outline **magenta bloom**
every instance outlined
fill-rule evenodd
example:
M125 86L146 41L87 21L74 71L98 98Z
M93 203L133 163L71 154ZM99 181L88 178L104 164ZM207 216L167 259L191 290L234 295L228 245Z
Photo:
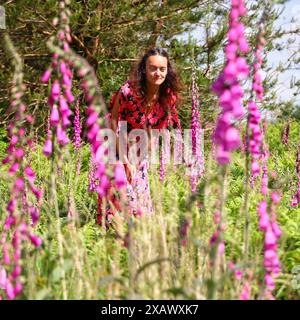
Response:
M225 138L225 143L228 150L234 150L238 148L240 144L240 137L239 133L237 129L233 127L231 127L226 131Z
M48 82L51 76L52 69L51 71L51 69L47 69L44 73L41 78L41 82L46 83Z
M63 61L61 61L60 66L60 70L62 74L65 74L67 72L67 68L65 62Z
M253 176L258 176L260 172L260 168L258 163L255 161L253 161L251 165L251 172Z
M37 236L33 234L29 236L30 238L30 239L35 246L36 247L40 247L42 243L41 237L40 239L38 236Z
M98 114L96 112L92 112L89 116L86 121L86 124L89 126L93 125L97 120L98 118Z
M115 182L118 189L120 189L126 185L126 176L125 174L123 165L119 163L117 163L115 167Z
M56 135L57 133L57 140L58 144L65 145L69 143L70 141L66 134L65 130L59 125L57 128Z
M201 136L202 132L200 119L199 102L199 92L194 73L193 72L192 81L192 113L191 118L192 140L192 153L193 157L191 165L191 175L190 179L191 189L192 192L196 192L197 186L199 182L200 177L204 174L204 159L200 145ZM163 161L165 157L161 157L161 161ZM162 167L164 164L162 162Z
M49 139L47 139L44 146L43 151L44 155L48 157L52 154L52 141Z
M51 93L51 97L53 100L57 100L59 98L60 92L60 86L58 80L57 81L56 79L52 85Z
M96 188L97 191L100 196L102 197L106 196L109 185L109 181L107 177L108 176L103 175L100 179L99 185Z
M28 215L28 208L34 208L38 217L38 203L34 203L32 196L41 192L34 184L35 174L33 170L26 164L29 159L24 162L26 156L25 151L33 146L33 140L26 130L27 126L32 124L33 118L31 114L25 114L26 106L22 103L21 99L24 94L24 86L19 75L21 66L17 66L15 72L11 94L13 98L11 101L11 110L13 116L7 128L8 135L10 142L7 151L7 156L3 163L10 165L8 171L11 181L11 186L9 190L10 198L6 208L8 216L4 218L3 228L1 238L2 251L0 255L1 282L1 288L5 290L6 295L9 300L13 299L22 291L22 285L20 281L21 271L21 266L20 261L23 248L23 242L28 239L29 232L32 233L32 226L26 223L30 218ZM50 76L49 70L43 75L42 80L46 81ZM54 83L52 90L55 97L57 89ZM39 202L39 197L36 201Z
M250 299L250 295L251 289L249 282L246 282L243 287L242 292L240 296L240 300L248 300Z
M231 9L229 17L228 43L225 48L226 63L223 71L218 78L212 85L212 90L219 96L219 104L221 111L213 138L218 145L217 154L218 164L223 165L230 162L230 152L236 150L240 145L240 138L238 130L232 125L232 120L239 120L245 113L241 101L243 94L243 90L238 81L248 76L249 72L249 67L246 61L241 55L241 53L245 53L248 46L244 33L244 25L238 20L241 16L245 15L246 11L244 5L244 1L242 0L236 2L231 0Z
M76 100L75 99L73 95L69 89L68 88L65 92L65 95L68 101L68 102L72 103Z
M81 145L81 128L80 115L79 100L77 100L75 108L74 127L74 143L75 149L78 155L80 149ZM80 157L78 156L77 161L77 173L79 176L81 166Z
M221 144L219 147L218 145L217 152L217 157L218 163L222 165L224 164L228 164L230 161L230 153L228 151L224 150L223 146Z
M276 221L275 208L274 206L279 203L279 198L277 194L273 193L271 196L272 203L270 207L270 212L268 212L268 208L267 201L265 200L261 202L258 208L259 218L260 218L259 223L260 229L265 233L264 244L264 262L263 264L266 272L265 277L265 286L266 284L265 297L268 298L273 297L272 292L275 288L274 278L278 276L281 268L280 263L277 252L277 241L281 235L281 231Z
M296 174L297 178L296 185L296 190L294 194L292 196L291 206L296 207L300 204L300 145L298 145L296 156L296 166L295 164L296 170Z
M53 106L50 117L50 122L52 126L57 126L60 120L59 113L59 112L56 105L53 105Z
M63 96L61 96L59 101L60 109L60 110L62 114L68 111L69 110L69 106L68 106L67 102Z
M12 175L18 170L20 166L19 162L14 162L16 163L13 163L9 169L9 173Z
M6 294L9 300L13 300L16 297L12 283L9 281L7 281L6 286Z

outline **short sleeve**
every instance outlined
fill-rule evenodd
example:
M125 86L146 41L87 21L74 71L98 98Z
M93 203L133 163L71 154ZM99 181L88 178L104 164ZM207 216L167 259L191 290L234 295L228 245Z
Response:
M127 101L128 101L128 97L130 93L130 88L128 83L125 83L114 93L110 100L108 111L108 113L105 117L108 122L111 121L111 113L116 99L118 98L119 100L119 115L123 112L124 106Z
M110 101L109 107L109 111L111 112L116 98L119 97L119 102L120 108L127 100L128 102L128 96L130 93L130 89L128 85L128 83L122 85L113 95Z

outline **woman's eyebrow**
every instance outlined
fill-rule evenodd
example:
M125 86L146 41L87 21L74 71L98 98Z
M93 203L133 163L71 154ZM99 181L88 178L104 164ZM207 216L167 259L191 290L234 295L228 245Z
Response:
M150 67L155 67L162 68L166 68L168 66L158 66L150 64Z

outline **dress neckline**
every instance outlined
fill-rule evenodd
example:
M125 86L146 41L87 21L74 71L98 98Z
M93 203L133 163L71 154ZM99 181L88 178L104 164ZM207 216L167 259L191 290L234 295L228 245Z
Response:
M150 111L147 110L147 107L145 107L141 104L140 103L140 108L143 113L144 113L146 118L156 110L159 103L158 101L156 102L151 106Z

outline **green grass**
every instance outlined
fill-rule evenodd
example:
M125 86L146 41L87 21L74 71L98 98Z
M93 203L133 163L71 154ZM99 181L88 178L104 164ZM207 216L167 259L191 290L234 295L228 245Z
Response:
M202 195L189 204L190 194L189 182L181 166L175 170L169 166L164 184L160 182L157 170L153 169L150 174L151 190L155 211L153 215L139 218L129 217L124 213L118 218L117 229L123 237L128 232L128 222L132 225L130 232L131 245L129 249L125 247L122 239L117 238L113 229L107 231L95 224L97 206L96 195L87 192L88 180L89 147L85 145L82 151L82 161L81 174L76 176L76 156L71 147L66 153L61 170L61 174L57 177L55 190L50 190L51 161L42 155L42 145L37 145L35 151L28 156L38 176L38 184L44 192L40 221L36 228L37 233L43 238L43 246L36 250L29 244L25 244L23 259L23 274L24 290L19 299L206 299L208 282L211 270L209 260L209 240L214 230L213 215L219 194L219 187L215 180L206 184ZM233 261L246 273L251 270L253 274L251 299L258 299L263 278L262 260L263 248L263 234L259 231L256 207L261 197L258 184L251 190L249 196L250 202L249 209L251 217L249 259L247 266L243 265L244 231L244 218L242 209L244 198L244 155L236 151L226 181L226 199L224 212L226 224L224 235L226 245L225 258L218 261L216 277L217 299L238 299L244 279L236 280L226 265L226 261ZM277 299L300 299L300 294L291 286L293 266L300 265L300 208L291 208L290 203L292 192L289 185L295 178L295 156L300 130L298 124L292 124L290 142L288 146L283 146L280 142L281 125L269 125L267 137L270 151L269 170L277 172L278 179L270 179L270 190L283 191L283 197L276 210L278 220L283 232L278 251L282 265L282 271L276 282L274 294ZM1 165L0 174L0 217L3 222L6 215L6 206L9 196L9 181L6 174L7 167ZM180 246L178 230L180 221L184 216L190 223L187 246ZM217 167L206 153L206 179L216 175ZM4 157L5 137L2 133L0 144L0 157ZM67 218L70 203L72 203L76 219L71 220ZM200 203L204 198L204 208Z

